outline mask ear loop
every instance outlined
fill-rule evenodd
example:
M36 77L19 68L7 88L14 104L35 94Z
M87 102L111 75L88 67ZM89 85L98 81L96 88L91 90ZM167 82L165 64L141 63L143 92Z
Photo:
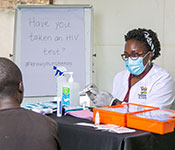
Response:
M152 62L151 63L151 59L149 59L148 62L149 66L150 66ZM144 57L149 53L151 53L149 50L148 52ZM153 57L152 55L151 58Z
M148 62L149 66L151 65L151 61L150 58Z
M151 60L149 59L145 66L149 65L147 64L151 65ZM147 55L148 54L151 52L149 50L143 58L144 59Z
M149 50L143 58L144 59L147 55L148 54L151 52Z

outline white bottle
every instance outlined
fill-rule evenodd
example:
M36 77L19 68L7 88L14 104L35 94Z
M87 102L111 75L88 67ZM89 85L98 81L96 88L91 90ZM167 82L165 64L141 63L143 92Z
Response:
M56 72L57 72L55 76L56 76L57 83L56 86L57 97L60 98L61 98L62 94L62 87L63 85L66 81L66 79L64 75L64 72L68 71L67 70L65 67L61 66L55 67L54 65L54 70L56 70Z
M95 125L99 125L100 123L100 118L98 110L95 115Z
M62 99L63 105L79 106L80 104L80 98L79 93L80 89L79 91L80 88L78 83L76 82L74 82L73 76L73 72L65 72L65 74L69 74L70 75L70 79L69 77L68 82L65 82L62 88Z
M62 97L62 88L65 82L66 82L66 79L63 73L62 75L57 77L57 83L56 87L57 93L57 97L60 98Z
M66 77L65 79L64 75L60 75L62 76L58 76L57 79L57 86L56 84L57 88L56 87L57 95L57 117L61 117L62 115L62 87L65 82L66 82Z
M62 115L62 87L66 81L66 79L64 75L64 71L66 71L66 69L62 67L59 67L58 71L60 72L57 77L56 79L57 79L56 89L57 95L57 117L61 117Z

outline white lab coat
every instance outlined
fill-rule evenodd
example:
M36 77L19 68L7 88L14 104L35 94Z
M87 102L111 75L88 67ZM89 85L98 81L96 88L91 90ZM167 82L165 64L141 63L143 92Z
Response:
M154 64L153 65L153 66L149 72L139 81L131 87L129 97L129 102L132 103L147 105L154 106L162 108L169 108L169 106L173 103L174 99L173 92L173 80L171 75L164 69ZM128 90L128 79L130 74L128 70L126 70L119 72L115 77L113 83L113 89L112 93L113 97L123 101Z

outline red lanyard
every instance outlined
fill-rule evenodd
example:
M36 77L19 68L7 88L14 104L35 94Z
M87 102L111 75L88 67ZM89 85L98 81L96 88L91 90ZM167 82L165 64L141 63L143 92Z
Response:
M129 100L129 95L131 87L131 79L136 76L132 74L130 74L128 80L128 90L123 101L124 102L128 102ZM141 80L150 70L149 68L149 70L145 72L141 75Z
M128 80L128 90L123 101L124 102L128 102L129 100L129 95L131 87L131 79L136 75L130 74Z

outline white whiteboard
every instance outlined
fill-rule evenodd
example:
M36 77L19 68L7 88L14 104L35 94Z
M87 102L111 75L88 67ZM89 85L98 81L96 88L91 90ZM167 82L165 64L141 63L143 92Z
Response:
M87 84L91 82L91 75L92 71L91 67L92 35L92 8L88 6L59 6L55 5L53 6L19 5L16 10L15 26L14 49L14 60L21 70L23 75L24 89L25 87L24 94L25 97L50 96L56 96L56 79L54 73L53 66L62 66L66 67L68 71L73 71L75 81L80 83L80 89L83 89Z

